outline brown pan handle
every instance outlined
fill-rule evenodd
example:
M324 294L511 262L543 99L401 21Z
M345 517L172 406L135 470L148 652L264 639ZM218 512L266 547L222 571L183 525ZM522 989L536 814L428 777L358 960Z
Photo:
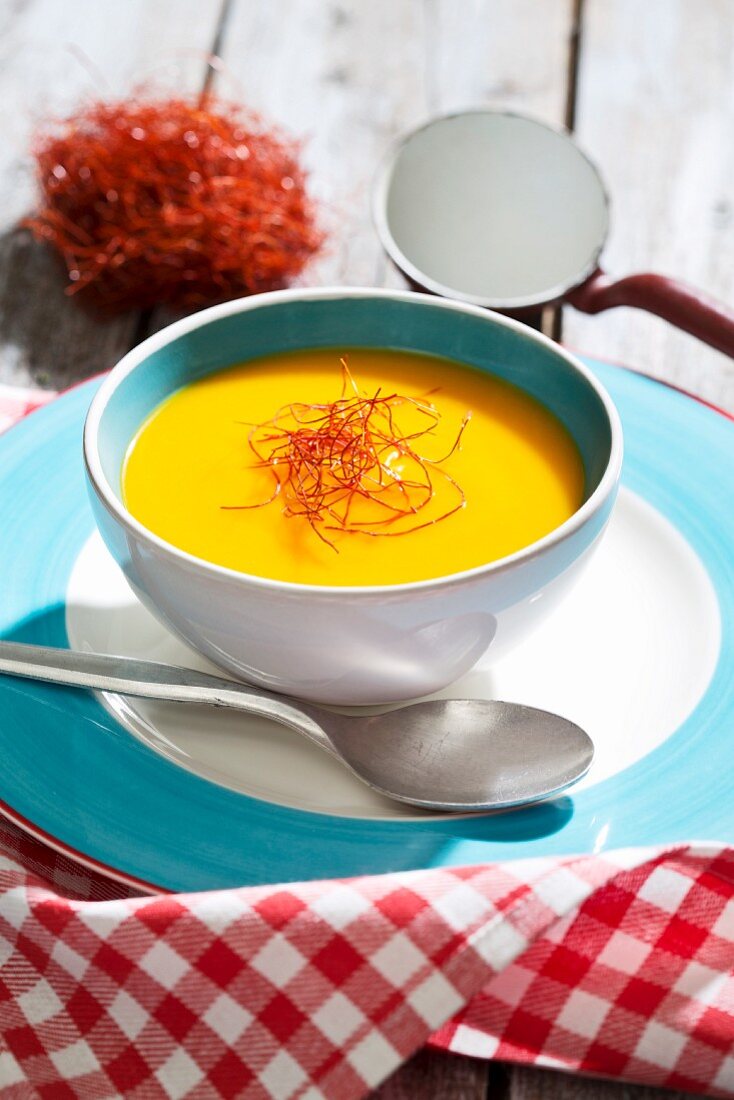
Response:
M729 356L734 357L734 313L725 306L699 291L673 279L653 273L636 274L614 281L598 269L587 281L568 295L568 301L582 311L594 314L610 308L622 306L636 307L657 315Z

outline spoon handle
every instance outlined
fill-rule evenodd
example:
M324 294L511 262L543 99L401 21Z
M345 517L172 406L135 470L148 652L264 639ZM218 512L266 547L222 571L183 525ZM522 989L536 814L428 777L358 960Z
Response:
M112 692L139 697L176 702L201 703L231 708L261 715L298 730L332 755L337 755L318 720L320 709L309 704L295 703L284 697L253 686L181 667L123 657L91 653L0 640L0 673L49 682L65 686Z

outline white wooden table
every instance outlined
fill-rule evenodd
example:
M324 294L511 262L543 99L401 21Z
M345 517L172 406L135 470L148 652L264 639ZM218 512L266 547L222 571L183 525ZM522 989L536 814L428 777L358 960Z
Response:
M104 323L88 315L65 296L56 263L14 225L33 202L27 148L35 121L71 109L84 96L125 95L135 81L154 80L169 88L197 90L212 76L205 59L212 51L224 59L225 71L212 75L216 89L245 102L303 138L315 190L328 215L332 241L328 252L309 272L308 283L400 286L403 282L384 259L370 223L368 196L376 161L394 135L438 112L482 103L512 108L574 129L607 178L613 199L613 226L604 263L615 274L651 269L678 275L724 300L734 300L734 0L121 0L0 0L0 381L59 388L111 366L131 345L168 320L163 313L126 315ZM591 318L568 309L542 323L572 347L647 371L734 411L734 364L648 315L622 309ZM673 1095L422 1052L379 1090L381 1100L512 1098L643 1099Z

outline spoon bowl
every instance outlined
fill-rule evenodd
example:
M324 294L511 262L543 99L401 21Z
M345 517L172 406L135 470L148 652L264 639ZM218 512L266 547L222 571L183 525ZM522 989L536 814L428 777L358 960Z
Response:
M360 779L386 796L421 807L449 811L492 810L506 809L555 796L587 773L593 758L593 744L586 732L568 720L553 713L518 704L482 699L443 699L416 703L387 713L350 720L350 724L323 722L324 728L343 760Z
M361 781L388 798L429 809L456 812L502 810L531 803L559 794L588 771L593 757L593 744L585 732L567 719L535 708L493 700L436 700L417 703L381 714L349 716L245 684L183 668L127 658L0 641L0 673L76 687L178 702L204 703L259 714L296 730L341 762Z

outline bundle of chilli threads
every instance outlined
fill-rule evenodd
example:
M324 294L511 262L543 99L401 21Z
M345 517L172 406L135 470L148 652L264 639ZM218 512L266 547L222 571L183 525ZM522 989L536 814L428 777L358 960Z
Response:
M48 125L37 134L33 150L40 193L39 210L23 222L38 239L49 243L62 257L68 273L68 293L82 292L98 305L112 309L147 308L163 303L176 307L191 308L285 286L298 275L324 242L295 144L262 123L238 105L210 96L192 98L135 98L88 104L66 119Z

